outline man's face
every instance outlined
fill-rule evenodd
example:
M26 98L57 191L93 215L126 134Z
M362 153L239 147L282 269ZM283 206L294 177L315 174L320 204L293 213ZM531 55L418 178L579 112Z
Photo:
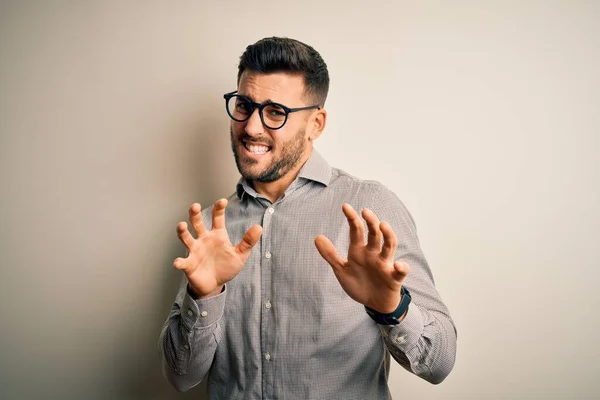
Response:
M231 145L239 172L246 179L259 182L273 182L289 174L296 173L309 156L312 145L308 138L306 131L308 117L313 110L302 111L289 114L287 121L282 128L275 130L270 130L263 125L257 109L246 122L231 121ZM242 74L238 87L238 94L243 95L258 103L264 103L270 101L279 103L291 108L309 106L304 95L304 84L301 76L278 73L267 75L246 71Z

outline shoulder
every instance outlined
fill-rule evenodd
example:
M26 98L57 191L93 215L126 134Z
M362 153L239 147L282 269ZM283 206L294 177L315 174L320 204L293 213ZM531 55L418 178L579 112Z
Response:
M384 184L376 180L359 178L341 169L336 168L332 168L332 177L331 184L348 188L349 189L359 191L361 195L366 196L372 199L376 198L386 200L396 199L399 201L398 196Z
M379 181L370 179L362 179L352 175L340 169L334 168L332 172L333 174L332 184L341 186L354 193L356 200L356 204L362 207L370 208L381 220L394 221L413 230L415 229L415 223L409 211L398 195L387 186Z

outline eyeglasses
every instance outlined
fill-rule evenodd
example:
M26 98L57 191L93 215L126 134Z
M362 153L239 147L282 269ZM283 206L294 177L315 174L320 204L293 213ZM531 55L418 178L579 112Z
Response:
M279 103L269 102L262 104L254 102L246 96L236 94L237 90L233 92L225 94L226 108L228 114L234 121L241 122L247 121L253 113L255 109L259 109L259 115L264 126L269 129L274 130L282 128L287 121L289 114L295 112L312 109L320 109L320 105L315 105L306 107L290 108Z

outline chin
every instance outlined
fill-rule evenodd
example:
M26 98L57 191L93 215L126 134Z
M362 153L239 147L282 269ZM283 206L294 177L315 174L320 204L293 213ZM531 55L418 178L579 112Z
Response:
M249 180L254 180L262 174L265 170L264 166L261 166L259 161L249 158L242 156L237 163L238 170L242 177Z

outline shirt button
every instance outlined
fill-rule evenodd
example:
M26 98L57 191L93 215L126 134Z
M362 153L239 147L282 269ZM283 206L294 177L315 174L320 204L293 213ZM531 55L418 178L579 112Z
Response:
M271 214L273 214L275 210L273 209L275 208L269 207L268 212Z
M266 252L265 257L265 258L269 259L271 258L271 254L270 252Z
M189 350L189 345L185 344L184 347L186 350Z
M207 311L202 311L200 315L203 317L206 317L208 315Z
M399 343L403 343L405 340L405 336L400 336L396 338L396 342Z
M267 301L265 304L265 308L270 309L272 305L271 305L270 301Z
M271 355L269 353L265 353L265 358L267 361L271 359Z
M189 316L193 316L193 314L192 310L188 310L187 313Z

